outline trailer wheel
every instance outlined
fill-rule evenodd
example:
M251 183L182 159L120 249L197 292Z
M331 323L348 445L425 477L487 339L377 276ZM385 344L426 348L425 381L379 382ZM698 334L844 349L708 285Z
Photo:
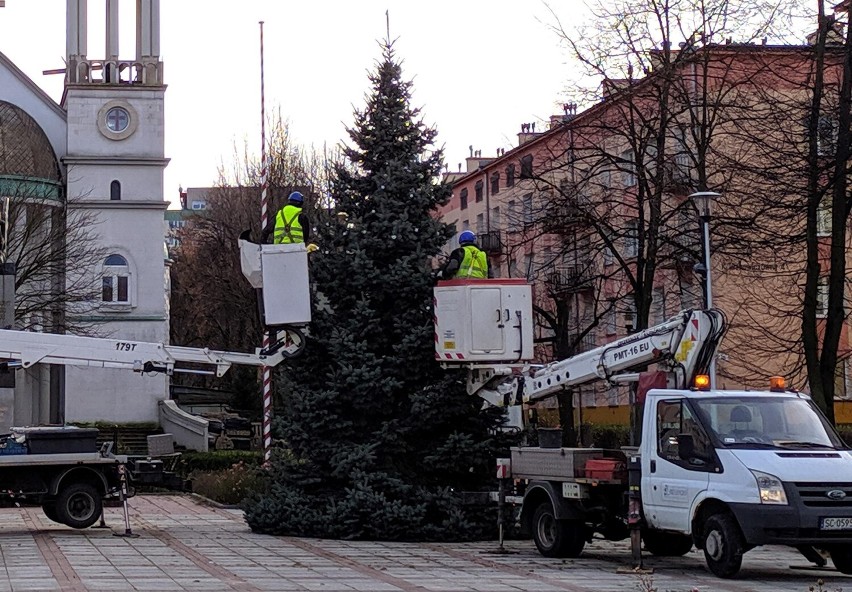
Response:
M745 551L745 547L742 535L734 517L729 514L717 514L709 517L704 524L703 535L703 546L706 563L711 572L722 578L733 578L739 571L742 564L742 556Z
M48 519L54 522L61 523L58 516L55 502L46 502L42 504L42 508L43 512Z
M61 490L56 502L56 509L58 521L70 527L80 529L87 528L98 520L102 511L102 497L94 486L84 483L72 483Z
M558 520L555 516L551 501L543 501L534 512L532 528L534 541L540 553L547 557L565 557L574 558L580 555L585 545L584 526L579 520Z
M830 549L830 556L837 570L844 574L852 574L852 546L848 545L841 546Z
M642 538L646 550L655 556L668 557L682 556L688 553L692 549L693 543L691 536L678 533L673 533L649 530L642 532Z

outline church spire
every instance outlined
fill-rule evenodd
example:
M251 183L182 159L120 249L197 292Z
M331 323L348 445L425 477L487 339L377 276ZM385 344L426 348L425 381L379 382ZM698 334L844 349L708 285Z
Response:
M66 53L66 83L71 84L95 84L112 83L152 85L158 86L163 84L162 67L160 60L160 0L137 0L135 13L136 55L134 60L122 59L119 55L119 0L105 0L106 14L105 49L103 58L90 59L87 55L88 20L87 9L88 0L66 0L67 8Z

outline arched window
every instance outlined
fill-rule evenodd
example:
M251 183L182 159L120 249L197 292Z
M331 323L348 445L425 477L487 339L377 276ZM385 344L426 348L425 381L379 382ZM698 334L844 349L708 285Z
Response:
M102 283L102 301L105 303L130 304L130 271L127 261L123 256L116 254L112 254L105 259L104 264L104 269Z
M121 185L119 181L113 180L110 186L110 200L121 200Z

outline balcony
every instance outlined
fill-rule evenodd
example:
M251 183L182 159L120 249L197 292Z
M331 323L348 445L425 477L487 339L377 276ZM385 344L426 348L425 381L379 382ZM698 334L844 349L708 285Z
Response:
M692 179L689 159L687 155L676 155L671 160L664 163L664 169L663 182L666 188L672 191L683 190L688 190L692 184Z
M490 231L479 234L478 239L480 249L490 255L500 255L502 252L502 240L500 231Z
M546 217L542 221L544 232L558 233L573 225L581 222L583 218L582 210L576 205L561 204L549 206Z
M574 343L573 351L572 355L576 355L582 353L592 350L598 346L594 332L581 336L578 334L573 334L568 337L568 343Z
M594 278L589 265L576 265L558 268L548 275L547 283L552 291L556 293L571 293L594 289Z

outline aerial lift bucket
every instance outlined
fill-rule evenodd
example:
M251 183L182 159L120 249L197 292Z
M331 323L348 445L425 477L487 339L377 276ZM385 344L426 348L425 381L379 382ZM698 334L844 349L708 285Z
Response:
M258 302L261 321L272 336L273 348L276 341L275 334L284 333L283 341L288 339L304 341L302 328L311 322L311 311L310 288L308 270L308 252L304 243L262 245L250 242L248 238L248 232L244 232L239 239L240 256L242 273L258 293Z

